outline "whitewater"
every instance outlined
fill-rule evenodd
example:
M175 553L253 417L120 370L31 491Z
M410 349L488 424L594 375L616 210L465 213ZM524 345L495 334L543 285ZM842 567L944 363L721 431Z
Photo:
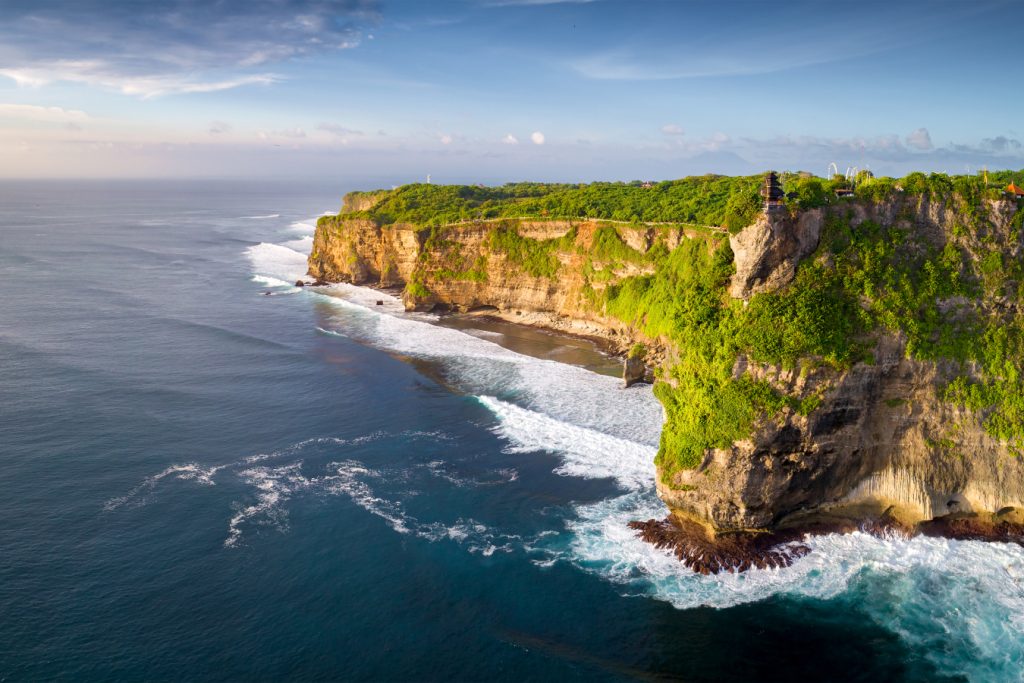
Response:
M316 219L281 226L278 239L246 247L253 286L274 296L301 296L325 312L310 334L344 337L405 359L428 361L449 389L478 401L494 417L490 430L503 441L508 466L482 479L458 475L443 458L405 471L381 469L358 457L360 444L391 440L398 448L426 444L444 450L448 437L444 430L368 434L353 440L304 440L286 448L204 468L195 463L179 463L155 474L124 495L106 502L109 510L148 504L172 480L203 487L230 482L247 490L224 523L223 546L229 551L244 545L251 530L269 526L283 532L290 528L289 503L299 496L345 496L369 514L382 519L394 533L437 543L453 543L483 557L520 554L541 569L561 564L599 577L627 595L646 595L684 610L705 606L720 609L786 596L807 600L841 600L858 604L876 623L922 651L942 671L977 680L1022 680L1024 645L1024 552L1017 546L929 538L885 539L858 533L807 538L812 553L787 567L702 577L686 569L669 552L640 541L626 523L665 516L665 508L654 493L654 459L664 415L649 386L622 389L620 380L580 368L517 353L489 340L488 336L441 327L433 315L405 312L400 300L384 292L343 284L315 288L294 286L304 277ZM407 509L422 477L444 481L456 488L484 489L517 481L520 458L547 452L558 457L552 472L563 477L615 481L615 493L598 501L572 505L551 516L547 527L525 535L481 522L467 509L455 520L434 519ZM272 215L252 219L268 222Z

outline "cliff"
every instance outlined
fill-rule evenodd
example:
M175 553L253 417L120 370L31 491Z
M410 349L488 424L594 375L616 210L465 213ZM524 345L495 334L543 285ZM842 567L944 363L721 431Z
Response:
M661 347L658 339L649 339L625 322L606 313L600 303L609 284L627 278L653 274L655 266L646 256L657 241L659 248L672 250L682 241L700 235L696 227L639 227L605 221L545 221L514 218L463 222L429 228L403 223L379 225L369 218L353 218L348 203L340 215L323 217L319 220L309 261L309 274L317 279L383 287L403 287L403 300L408 310L469 312L482 311L508 319L601 338L622 352L638 341L646 341L653 351Z
M791 289L815 286L810 280L841 275L851 280L829 290L829 296L857 298L845 319L830 307L824 323L848 330L862 356L829 361L814 353L769 364L751 357L763 348L737 354L732 375L765 383L784 397L814 398L810 411L789 405L762 413L747 438L705 452L700 464L661 479L658 490L672 509L712 522L717 529L776 527L822 514L861 518L888 512L909 525L952 513L997 512L1016 520L1012 508L1024 508L1024 464L1021 460L1020 384L1017 375L1020 347L1021 212L1015 201L988 201L971 213L958 203L912 197L802 212L795 218L762 218L730 239L735 266L729 294L748 303L760 292L777 292L776 305L793 296ZM796 278L797 266L811 256L814 260L802 281ZM977 395L981 387L996 388L985 399Z
M1020 316L1024 211L1015 200L990 192L913 190L885 185L876 195L760 214L742 230L604 220L477 219L431 226L382 220L371 211L381 195L319 222L309 270L317 278L403 288L406 307L419 310L490 310L510 318L604 337L623 350L639 340L656 350L657 393L667 417L657 461L658 492L678 521L698 521L710 534L882 517L910 526L939 517L983 514L998 522L1024 522L1024 387L1018 370L1024 357L1024 318Z

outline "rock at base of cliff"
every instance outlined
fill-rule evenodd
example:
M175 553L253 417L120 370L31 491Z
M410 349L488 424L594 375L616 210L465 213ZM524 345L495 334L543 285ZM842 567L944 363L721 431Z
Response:
M742 572L752 568L761 569L787 567L810 552L810 548L801 542L803 532L789 531L767 533L753 532L738 532L714 536L698 522L670 517L664 520L651 519L644 522L635 521L629 523L629 527L639 532L641 538L659 548L671 549L680 561L695 572L707 575L723 572Z
M644 361L642 357L630 356L624 360L623 373L624 388L628 388L639 383L653 383L653 374Z
M1009 520L1003 516L984 514L953 514L912 525L899 521L891 508L880 516L857 521L850 519L835 519L810 523L804 526L768 531L739 531L716 534L698 522L671 516L663 520L632 521L628 524L642 539L658 548L670 549L683 564L697 573L708 574L743 572L752 568L760 569L786 567L812 551L804 541L808 536L859 531L881 538L909 538L918 535L964 540L1013 543L1024 547L1024 523Z

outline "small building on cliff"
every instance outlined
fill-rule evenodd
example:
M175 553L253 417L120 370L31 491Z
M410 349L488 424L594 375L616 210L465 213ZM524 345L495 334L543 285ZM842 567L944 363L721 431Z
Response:
M764 184L761 189L760 193L764 200L764 208L765 212L770 212L784 208L784 201L786 196L779 181L778 176L774 171L769 171L766 175Z

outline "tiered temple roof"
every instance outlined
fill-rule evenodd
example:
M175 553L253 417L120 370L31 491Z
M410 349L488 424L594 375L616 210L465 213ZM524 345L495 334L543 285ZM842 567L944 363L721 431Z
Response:
M785 194L779 181L777 175L774 171L770 171L765 177L765 181L760 193L764 199L766 209L773 206L779 206L785 198Z

